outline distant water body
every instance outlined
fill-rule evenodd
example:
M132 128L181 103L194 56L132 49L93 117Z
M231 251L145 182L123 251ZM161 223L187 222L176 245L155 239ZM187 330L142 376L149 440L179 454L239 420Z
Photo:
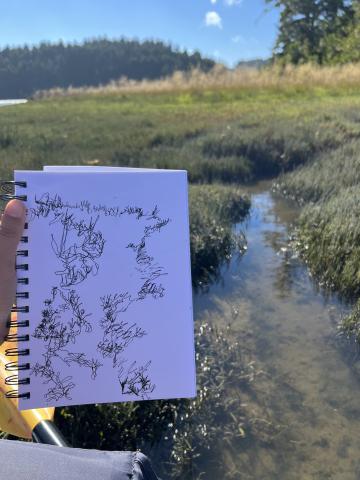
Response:
M8 99L6 100L0 100L0 107L14 105L20 104L27 103L27 99Z

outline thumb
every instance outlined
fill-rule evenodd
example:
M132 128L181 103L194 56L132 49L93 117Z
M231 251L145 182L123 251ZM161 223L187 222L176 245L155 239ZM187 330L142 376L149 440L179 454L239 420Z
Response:
M16 259L16 252L24 227L26 212L24 204L18 200L11 200L7 205L1 218L0 233L0 345L8 331L7 322L11 309L15 299L16 289L16 273L15 269Z

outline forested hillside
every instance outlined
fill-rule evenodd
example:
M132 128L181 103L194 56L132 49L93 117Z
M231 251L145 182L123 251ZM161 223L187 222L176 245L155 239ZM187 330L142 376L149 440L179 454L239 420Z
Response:
M28 97L37 90L55 87L82 86L94 86L116 80L123 76L132 79L154 79L169 75L178 70L185 71L196 67L204 71L210 70L215 64L212 60L202 58L198 51L192 54L176 51L172 47L161 42L146 41L142 42L122 39L117 41L103 39L90 41L80 44L65 44L61 42L56 44L44 43L36 47L6 48L0 52L0 98L11 98Z

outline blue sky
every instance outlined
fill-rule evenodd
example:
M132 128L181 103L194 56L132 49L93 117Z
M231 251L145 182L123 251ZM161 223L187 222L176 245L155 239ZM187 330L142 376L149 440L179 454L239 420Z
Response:
M11 45L35 44L41 41L80 41L84 39L105 36L112 38L126 37L144 39L159 39L189 50L198 50L204 54L226 62L231 65L241 59L265 58L270 55L276 36L278 17L278 12L273 10L268 11L264 0L0 0L0 47Z

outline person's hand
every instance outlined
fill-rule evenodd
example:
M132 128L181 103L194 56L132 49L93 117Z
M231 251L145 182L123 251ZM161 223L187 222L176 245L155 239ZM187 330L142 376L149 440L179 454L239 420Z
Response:
M16 250L24 229L26 210L24 204L18 200L11 200L7 205L1 218L0 233L0 345L8 332L7 322L10 314L11 308L15 300L16 288L16 272L15 268L16 260Z

